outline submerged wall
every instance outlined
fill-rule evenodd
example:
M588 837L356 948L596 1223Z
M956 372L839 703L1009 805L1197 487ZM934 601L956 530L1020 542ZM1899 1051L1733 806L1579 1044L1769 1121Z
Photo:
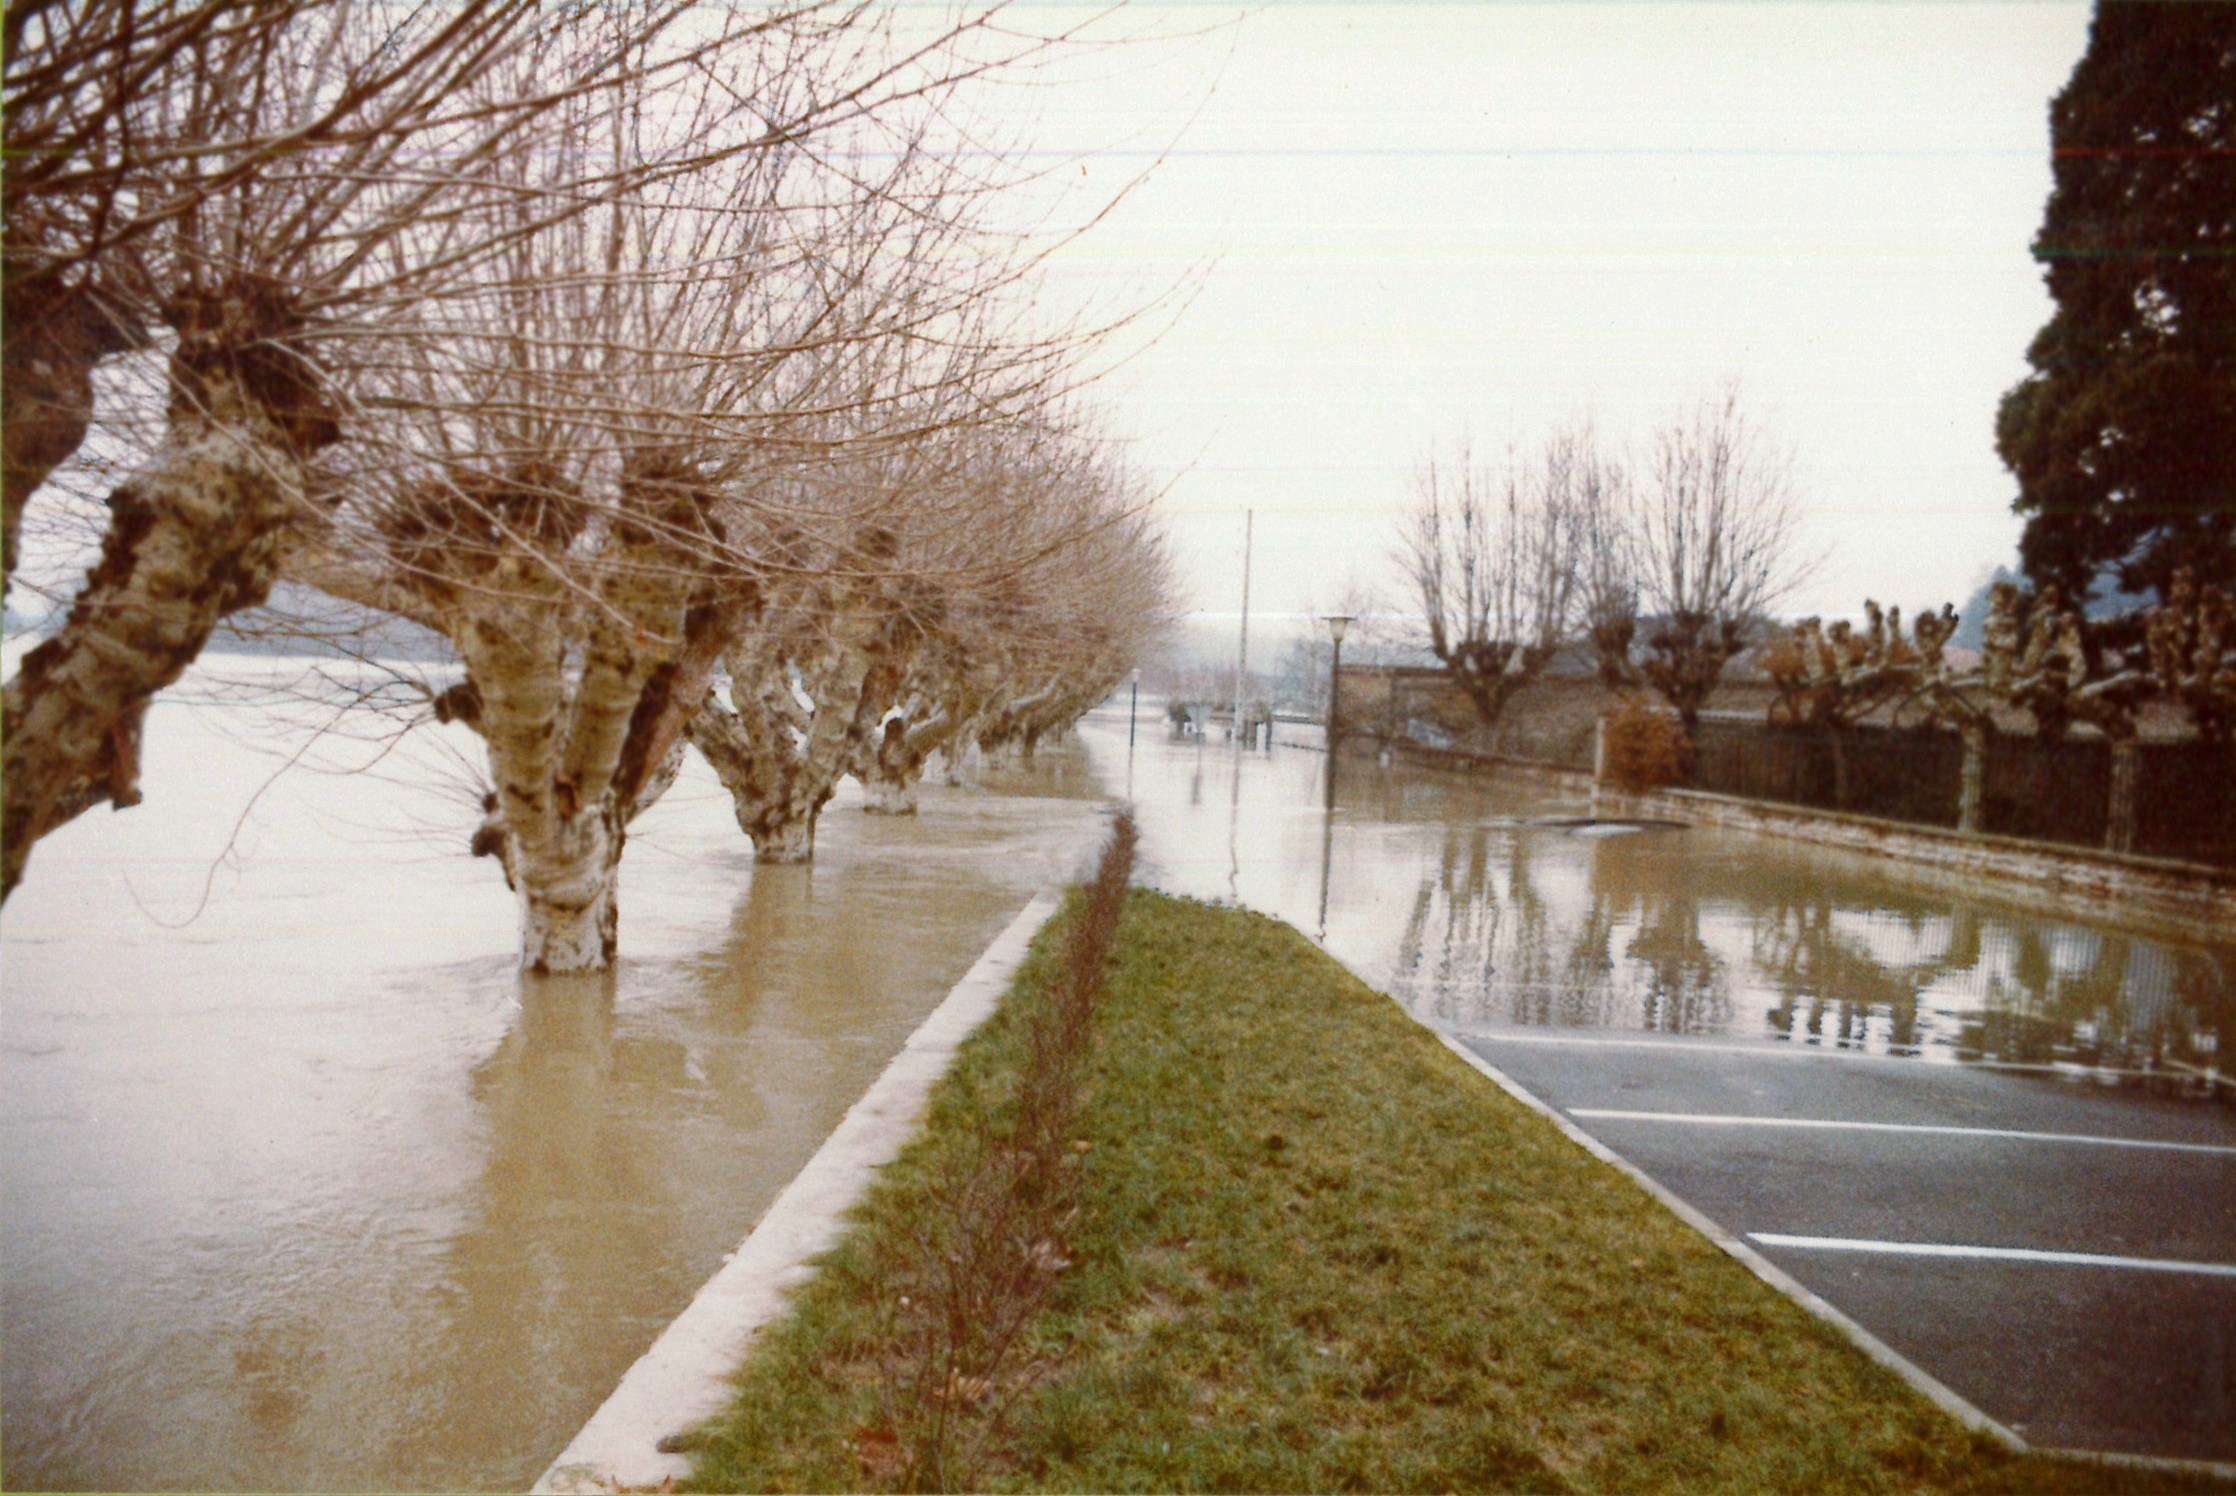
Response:
M1604 790L1594 799L1598 816L1664 818L1753 831L1886 856L1969 882L1982 878L2024 882L2029 894L2078 915L2101 914L2106 903L2118 903L2123 920L2136 915L2170 935L2223 941L2236 926L2236 871L2163 859L2058 846L2029 840L1917 826L1871 817L1753 801L1692 790L1667 790L1639 796Z
M1984 738L1973 830L2002 837L2236 869L2236 751L2198 742L2178 717L2145 721L2145 736L2132 746L2124 786L2114 745L2090 731L2046 739L2013 722ZM1695 730L1689 782L1693 788L1735 798L1955 831L1964 823L1965 748L1956 732L1867 722L1839 731L1767 723L1772 689L1764 680L1742 678L1719 685ZM1342 671L1343 730L1460 759L1500 759L1591 772L1595 723L1626 699L1587 673L1549 674L1515 692L1497 723L1484 724L1445 670L1435 667L1359 667Z

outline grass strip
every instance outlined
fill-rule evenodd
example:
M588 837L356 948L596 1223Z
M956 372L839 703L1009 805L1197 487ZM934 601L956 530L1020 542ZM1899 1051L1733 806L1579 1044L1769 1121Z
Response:
M1838 1334L1775 1292L1483 1078L1286 925L1259 916L1136 891L1129 896L1060 1165L1061 1225L1038 1221L1019 1245L1049 1275L994 1375L909 1381L922 1356L926 1247L953 1240L954 1181L1013 1128L1036 1008L1062 989L1060 946L1079 899L1044 933L1007 998L935 1093L924 1131L874 1188L844 1241L742 1368L737 1404L707 1432L692 1485L709 1490L853 1490L936 1484L985 1490L2062 1491L2229 1489L2204 1478L2013 1454L1960 1428ZM919 1458L927 1395L947 1421L941 1460Z

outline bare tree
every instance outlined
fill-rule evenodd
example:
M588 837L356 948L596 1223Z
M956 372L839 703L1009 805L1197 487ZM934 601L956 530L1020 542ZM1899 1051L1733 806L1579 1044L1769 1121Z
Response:
M316 524L299 526L292 571L326 590L415 618L452 641L467 677L435 707L483 737L494 789L475 847L499 856L522 907L523 965L544 972L594 969L611 961L618 939L618 871L629 823L668 783L716 676L808 636L816 585L875 572L883 495L847 486L884 454L993 407L996 373L1030 387L1046 348L989 349L971 317L1010 270L970 236L969 201L985 189L924 148L919 124L833 106L862 98L859 70L890 77L882 55L844 30L742 32L718 67L658 93L570 102L536 148L491 163L493 218L516 227L491 275L415 306L391 366L366 375L362 431L321 467L335 498ZM537 205L587 179L613 184L562 222L542 222Z
M92 416L91 369L105 355L144 342L161 362L161 435L109 497L107 535L58 635L30 653L5 690L4 897L40 837L95 803L136 803L140 723L148 700L196 656L218 618L261 602L274 581L284 527L318 511L310 467L342 434L350 409L349 351L380 346L377 332L399 306L475 275L502 238L460 207L483 194L485 163L518 145L557 102L617 85L683 6L642 12L632 36L611 25L583 26L583 7L518 0L373 9L339 0L290 0L260 5L18 0L7 8L6 495L9 567L24 508L45 478L83 442ZM565 218L578 204L562 197L540 204L544 218Z
M705 466L707 421L651 420L643 376L664 357L669 411L707 409L737 437L738 411L821 399L797 369L807 350L858 336L811 322L773 334L806 341L770 360L759 278L835 291L862 278L862 255L909 255L951 236L948 216L1001 185L951 172L928 190L914 164L956 86L1049 46L979 11L896 38L859 7L807 3L710 12L680 0L478 0L371 7L344 0L203 5L187 0L14 0L7 9L7 526L11 569L19 519L42 482L86 437L93 365L128 344L159 362L160 434L112 496L104 546L58 637L30 654L6 691L5 892L39 837L94 803L136 801L138 727L147 701L193 660L217 619L263 600L285 555L361 594L368 571L449 528L517 541L524 514L559 528L528 547L544 559L476 578L473 587L556 588L643 628L609 593L656 563L615 561L588 581L559 564L578 538L603 547L616 486L720 489ZM886 229L862 237L859 256L800 256L792 243L736 227L814 222L826 245L872 200L884 202ZM663 296L638 266L661 253L671 293L703 255L707 291ZM612 372L616 353L636 362L602 405L580 393ZM718 332L727 316L733 345L678 346L669 329ZM784 201L754 194L774 176L815 180ZM892 327L937 316L893 303L879 314ZM553 452L596 451L594 483ZM655 537L691 549L703 515ZM448 520L422 512L443 491L465 508ZM790 383L780 397L759 385L781 367ZM418 580L460 586L431 567Z
M1627 534L1606 542L1635 566L1636 592L1596 585L1589 623L1603 678L1620 687L1647 686L1663 696L1691 729L1728 661L1743 649L1761 620L1806 576L1812 565L1799 551L1799 511L1792 484L1792 456L1772 442L1744 412L1735 382L1657 431L1628 513ZM1648 629L1643 656L1634 658L1633 645L1640 627Z
M731 794L739 824L764 862L801 862L812 857L817 818L842 777L856 763L930 633L939 604L935 591L913 574L921 559L905 553L897 526L871 521L852 536L791 536L782 574L764 580L755 625L727 652L728 690L708 693L689 722L688 734Z
M1497 468L1478 463L1464 439L1450 462L1426 459L1415 474L1416 504L1403 532L1398 559L1415 587L1430 649L1460 685L1485 723L1496 722L1514 693L1541 674L1563 641L1574 614L1580 527L1575 498L1575 453L1561 441L1548 444L1535 470L1526 470L1512 448Z
M1066 689L1033 694L1035 707L1077 715L1129 666L1139 631L1129 619L1109 617L1122 579L1139 579L1145 557L1162 557L1128 509L1129 493L1071 427L1035 421L935 442L879 485L856 478L849 491L893 493L875 530L876 544L846 558L811 562L765 594L783 598L774 626L757 628L732 655L729 701L712 700L693 722L691 735L733 794L740 823L765 861L811 857L816 819L842 774L862 780L872 809L908 814L929 755L1010 716L1016 671L1025 660L1041 662ZM1018 718L1014 737L1038 737L1056 718ZM1144 623L1166 611L1159 597L1136 598Z

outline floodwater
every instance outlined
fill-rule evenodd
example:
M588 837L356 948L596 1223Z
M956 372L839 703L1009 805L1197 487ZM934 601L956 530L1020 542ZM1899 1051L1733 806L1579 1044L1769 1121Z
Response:
M304 736L301 705L272 716L200 674L155 708L148 728L147 803L125 814L96 810L41 845L0 926L5 998L0 1018L0 1361L7 1489L525 1489L737 1242L940 997L1038 888L1076 876L1104 817L1076 748L972 789L931 791L916 820L865 816L851 783L826 810L813 866L757 869L712 777L693 771L634 830L621 882L623 961L604 979L525 979L516 972L515 908L494 864L461 855L476 816L454 756L471 741L416 733L401 746ZM212 669L250 677L282 667L238 660Z
M1563 827L1586 807L1536 784L1343 761L1332 815L1314 730L1284 726L1270 753L1170 740L1147 705L1130 751L1124 705L1091 713L1076 745L973 789L930 788L916 820L866 817L850 784L826 811L812 867L756 869L713 779L697 767L636 827L622 873L622 962L604 979L526 979L515 971L514 907L493 865L458 854L477 816L463 736L310 737L305 704L272 707L273 661L203 670L153 712L143 807L86 816L42 845L0 924L0 1395L10 1489L521 1489L538 1475L1001 926L1042 886L1078 875L1099 839L1104 793L1136 802L1148 882L1284 916L1431 1022L1465 1032L1561 1025L2010 1065L2225 1100L2218 1072L2236 1027L2236 950L2074 922L2007 896L1927 885L1888 862L1728 832Z
M2033 1069L2205 1099L2236 1100L2227 1058L2236 1042L2236 946L2170 939L2028 906L2023 888L1922 878L1891 860L1727 830L1559 825L1584 816L1587 803L1535 776L1461 776L1345 755L1338 769L1336 810L1327 812L1318 728L1281 725L1273 750L1237 753L1227 741L1168 738L1161 713L1143 709L1130 753L1124 704L1092 713L1081 734L1098 773L1137 801L1147 877L1172 891L1241 903L1288 919L1426 1020L1459 1033L1557 1027L1801 1046Z

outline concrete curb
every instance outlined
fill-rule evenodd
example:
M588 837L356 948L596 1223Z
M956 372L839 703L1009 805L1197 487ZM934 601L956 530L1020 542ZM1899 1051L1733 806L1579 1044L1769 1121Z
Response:
M1780 1269L1767 1258L1584 1131L1453 1036L1432 1030L1448 1049L1519 1102L1549 1119L1570 1141L1627 1176L1670 1211L1772 1287L1840 1331L1872 1359L1895 1374L1966 1427L1985 1434L2017 1453L2030 1448L2015 1432L1997 1422Z
M2116 1469L2134 1469L2196 1476L2224 1481L2236 1481L2236 1463L2039 1446L2034 1446L2036 1453Z
M1771 1286L1839 1330L1868 1355L1969 1428L1982 1432L2017 1453L2031 1452L2118 1469L2137 1469L2236 1481L2236 1463L2081 1449L2030 1445L2007 1427L1997 1422L1773 1264L1768 1259L1571 1122L1451 1034L1431 1029L1445 1046L1519 1102L1551 1120L1571 1141L1626 1175L1684 1221Z
M947 1071L958 1047L995 1010L1034 937L1059 906L1060 895L1052 890L1038 894L998 936L917 1030L802 1170L778 1195L741 1245L646 1352L532 1488L535 1492L578 1493L657 1488L687 1476L692 1458L660 1447L725 1408L734 1393L732 1378L758 1330L782 1312L788 1291L812 1276L811 1260L837 1243L846 1211L859 1199L878 1169L893 1160L913 1134L933 1086Z
M1548 1119L1567 1138L1595 1158L1617 1169L1679 1218L1774 1289L1841 1332L1871 1359L1887 1368L1965 1427L1983 1433L2014 1452L2026 1453L2030 1447L2017 1434L1981 1411L1695 1208L1583 1130L1452 1035L1427 1024L1390 997L1391 1003L1438 1039L1450 1051L1521 1104ZM1382 991L1376 984L1317 942L1313 943L1371 990Z

